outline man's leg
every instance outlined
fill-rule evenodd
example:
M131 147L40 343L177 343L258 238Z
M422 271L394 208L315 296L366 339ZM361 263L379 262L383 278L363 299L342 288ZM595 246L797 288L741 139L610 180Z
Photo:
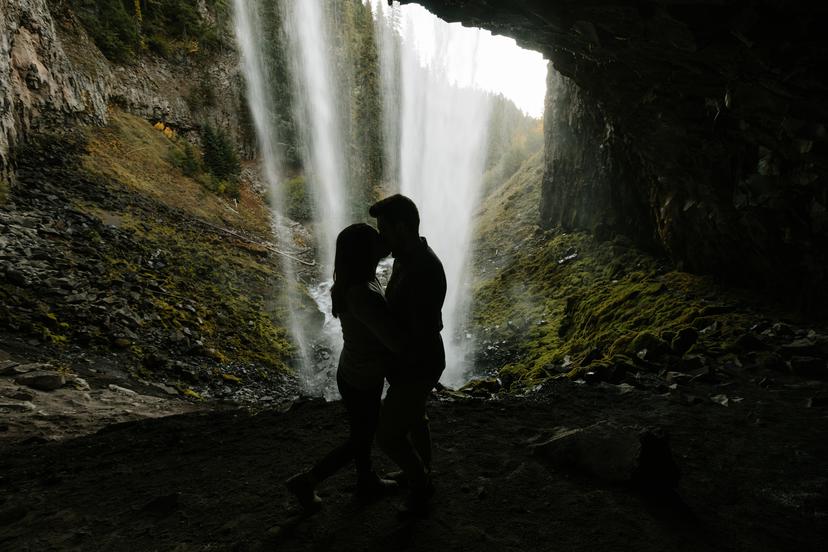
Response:
M426 398L431 390L421 383L404 382L390 387L382 406L377 438L379 444L389 457L402 469L412 486L424 485L426 481L426 473L423 460L409 439L409 435L414 428L419 426L418 447L425 444L423 438L428 433L423 431Z
M430 472L432 464L432 446L428 416L424 413L423 418L414 424L410 430L409 435L410 440L414 448L421 460L426 472Z

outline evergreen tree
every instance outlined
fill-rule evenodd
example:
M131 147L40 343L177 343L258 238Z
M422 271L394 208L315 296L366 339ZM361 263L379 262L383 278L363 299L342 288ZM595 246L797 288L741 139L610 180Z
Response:
M208 171L219 180L230 181L236 181L240 172L240 162L234 145L223 130L210 124L205 124L202 130L202 152L204 165Z

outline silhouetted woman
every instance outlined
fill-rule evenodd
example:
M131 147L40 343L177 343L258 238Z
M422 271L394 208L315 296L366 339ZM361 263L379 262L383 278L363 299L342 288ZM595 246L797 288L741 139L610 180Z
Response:
M341 322L344 345L338 362L337 383L350 422L350 435L346 442L329 453L310 469L293 476L284 483L306 509L313 509L322 503L315 491L316 485L346 465L351 459L355 460L357 475L357 498L368 498L380 494L397 484L378 477L372 469L371 451L374 435L378 424L384 378L393 353L400 354L405 346L404 337L393 320L386 304L382 288L376 277L378 261L390 253L374 228L361 222L347 227L337 236L332 292L332 312Z

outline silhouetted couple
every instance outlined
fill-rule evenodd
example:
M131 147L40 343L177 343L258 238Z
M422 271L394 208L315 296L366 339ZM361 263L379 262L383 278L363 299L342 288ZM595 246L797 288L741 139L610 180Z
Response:
M322 502L314 490L317 484L354 460L357 473L357 498L364 501L385 494L399 485L408 485L409 493L402 510L403 514L424 515L434 489L431 480L431 442L426 407L427 398L439 379L445 366L445 355L441 336L442 320L441 311L446 292L446 280L442 264L423 238L419 236L419 215L416 205L407 197L397 194L382 200L369 208L370 215L376 218L379 232L367 224L354 224L344 229L337 238L332 292L333 314L341 321L344 343L337 370L337 383L350 422L350 435L346 442L329 453L309 470L292 477L285 483L305 509L315 509ZM371 450L375 434L379 446L401 468L392 480L380 478L372 469ZM394 256L393 270L384 293L376 275L378 262L390 253ZM390 384L384 400L380 399L386 378Z

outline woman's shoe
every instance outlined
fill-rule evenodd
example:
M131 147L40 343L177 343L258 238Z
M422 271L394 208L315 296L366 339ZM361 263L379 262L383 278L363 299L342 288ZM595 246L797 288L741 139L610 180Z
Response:
M405 474L402 470L398 470L384 474L383 479L390 480L396 482L399 488L408 488L408 479Z
M308 511L315 511L321 507L322 501L315 491L315 478L308 472L301 472L284 481L286 488L296 497L302 508Z

